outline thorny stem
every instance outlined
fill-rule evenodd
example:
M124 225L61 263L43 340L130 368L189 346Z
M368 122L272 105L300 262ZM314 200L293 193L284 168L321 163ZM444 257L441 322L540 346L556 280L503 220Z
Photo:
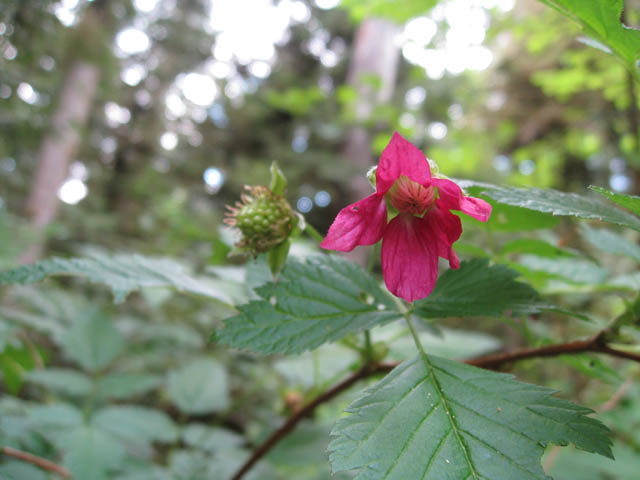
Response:
M4 446L0 448L0 453L34 465L44 470L55 473L66 479L71 479L72 477L69 471L65 468L55 463L48 460L23 451L12 448L10 447Z
M640 363L640 354L617 349L609 346L606 340L606 330L588 340L548 345L534 348L525 348L512 351L476 357L463 362L477 367L494 370L504 365L529 358L552 357L569 354L575 354L591 352L604 354L633 361ZM270 435L254 452L235 474L231 480L241 480L248 471L260 460L304 418L310 416L318 406L332 399L361 380L393 370L399 364L395 363L368 363L339 383L320 394L305 406L291 415L284 424ZM409 317L407 322L412 335L422 354L424 353L416 332ZM411 314L405 309L405 318Z

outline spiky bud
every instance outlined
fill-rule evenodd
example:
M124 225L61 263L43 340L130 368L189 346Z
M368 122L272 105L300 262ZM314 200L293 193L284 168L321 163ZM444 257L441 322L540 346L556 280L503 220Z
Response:
M291 233L296 222L296 218L292 208L283 196L275 194L265 186L245 186L245 192L241 196L241 202L237 202L234 207L226 206L229 210L226 214L225 223L239 229L242 234L242 238L236 246L254 255L268 251L285 241Z

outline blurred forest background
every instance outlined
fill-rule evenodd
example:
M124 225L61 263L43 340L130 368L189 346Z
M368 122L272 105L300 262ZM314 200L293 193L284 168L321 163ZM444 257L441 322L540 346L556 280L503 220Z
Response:
M225 204L235 203L245 185L268 184L270 163L276 160L288 179L287 199L322 234L340 209L370 191L365 175L395 130L422 149L448 177L581 192L590 184L640 195L639 86L621 63L593 46L574 23L536 0L112 0L1 0L0 5L0 267L6 268L52 255L67 256L91 251L128 252L176 257L197 271L219 275L219 286L235 302L251 296L249 289L268 274L265 264L227 259L233 241L222 225ZM259 358L206 345L217 320L229 312L200 300L147 290L114 307L106 290L68 281L48 283L47 290L25 287L4 290L0 318L0 441L64 463L78 479L227 479L254 446L307 397L337 379L354 360L352 351L337 344L295 359ZM586 252L573 265L570 302L588 304L594 317L611 318L623 305L619 297L589 298L595 288L574 287L586 279L604 279L596 254L573 226L533 213L502 229L499 211L488 235L470 226L457 248L462 257L498 251L513 230L542 230L524 236ZM329 428L349 398L328 404L276 449L247 478L325 479L330 477L325 453ZM558 479L636 479L640 441L637 435L640 408L629 408L607 422L620 426L615 469L608 461L572 451L550 451L546 465ZM539 360L518 365L525 379L546 383L593 407L605 402L624 384L625 394L638 387L623 382L615 368L600 359L583 356L556 365L553 379ZM564 337L584 331L584 325L538 323L532 332L488 323L484 334L464 334L433 345L454 357L493 350L499 344L492 332L516 346L522 338ZM31 465L11 460L0 463L0 478L39 480L48 476ZM640 25L640 2L627 0L623 16L628 25ZM397 357L402 355L404 337L389 328L379 335L392 341ZM607 264L611 276L630 272L629 260ZM311 241L296 242L294 253L312 249Z

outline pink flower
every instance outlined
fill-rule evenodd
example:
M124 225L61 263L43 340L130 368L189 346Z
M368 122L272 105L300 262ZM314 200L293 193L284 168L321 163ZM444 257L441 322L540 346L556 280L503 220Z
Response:
M459 261L452 247L462 233L461 220L449 210L459 210L480 221L487 221L491 212L491 206L483 200L465 196L457 184L448 179L432 177L429 163L423 153L396 132L382 154L376 173L376 192L369 196L342 209L332 224L327 235L321 244L322 248L347 252L359 245L372 245L382 239L381 253L383 274L386 286L393 294L410 302L426 297L432 292L438 276L438 256L447 259L451 268L459 269ZM395 216L389 215L388 204L391 211Z

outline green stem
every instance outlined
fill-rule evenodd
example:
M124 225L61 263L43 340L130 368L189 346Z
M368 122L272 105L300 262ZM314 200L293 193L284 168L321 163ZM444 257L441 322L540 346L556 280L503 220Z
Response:
M323 241L324 237L310 224L306 223L304 232L305 231L311 237L319 243Z
M404 316L411 334L413 338L415 344L417 348L424 360L428 362L426 358L426 353L419 339L419 337L415 328L409 312L405 312Z
M366 363L370 363L373 359L373 349L372 345L370 332L369 330L365 330L364 332L365 344L364 354Z

